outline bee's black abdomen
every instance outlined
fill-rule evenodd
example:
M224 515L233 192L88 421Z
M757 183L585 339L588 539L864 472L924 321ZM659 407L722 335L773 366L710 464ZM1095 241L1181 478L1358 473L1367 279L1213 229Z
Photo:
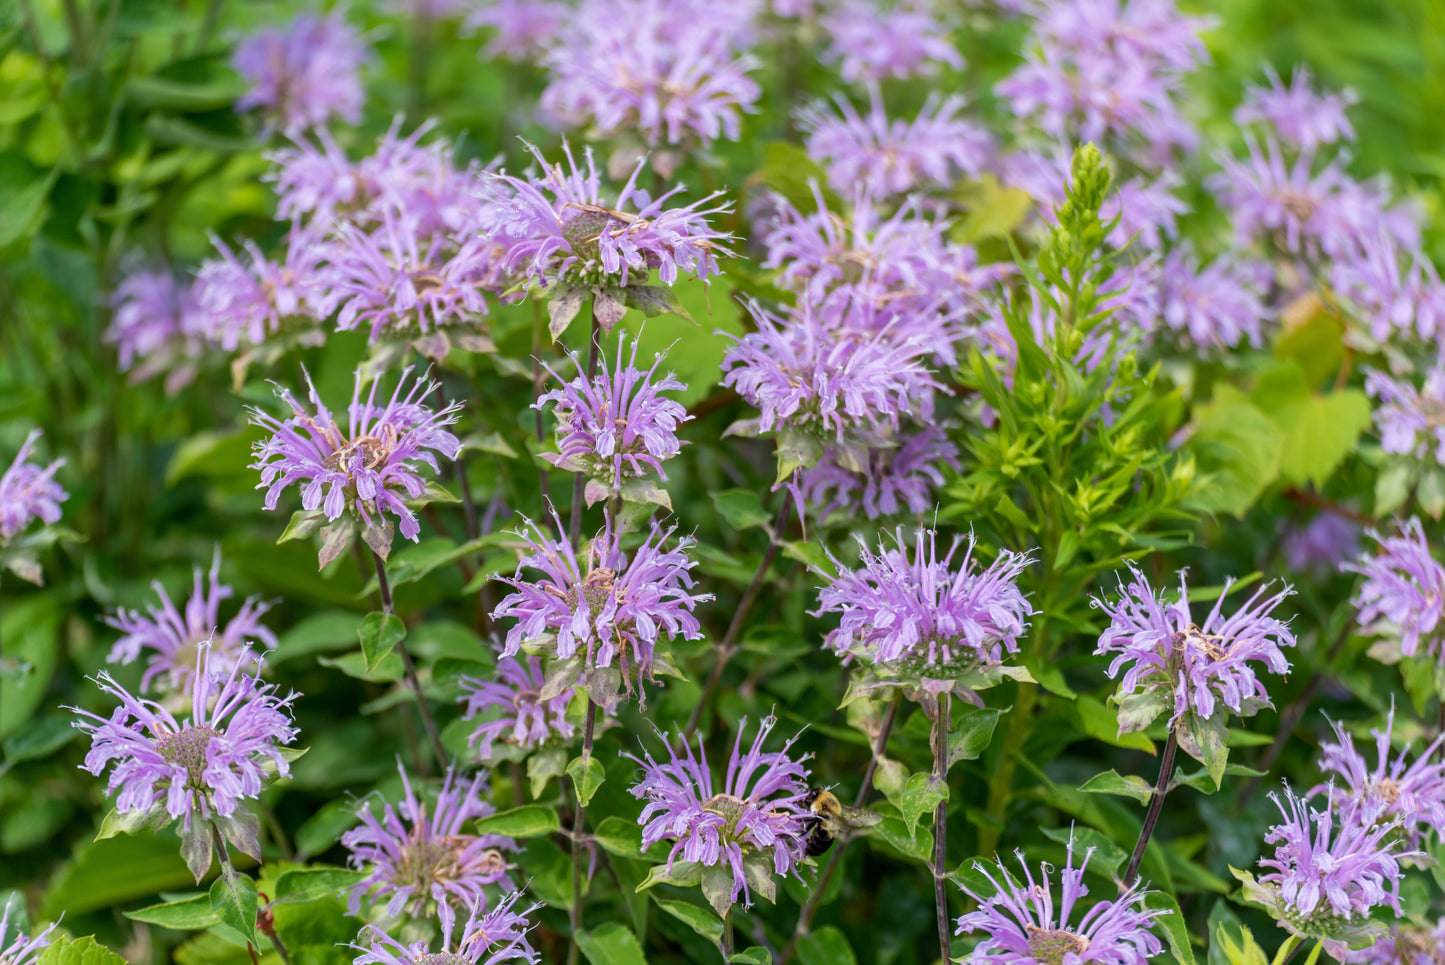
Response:
M816 821L810 830L804 844L804 854L809 857L816 857L827 852L834 842L834 836L824 828L821 821Z

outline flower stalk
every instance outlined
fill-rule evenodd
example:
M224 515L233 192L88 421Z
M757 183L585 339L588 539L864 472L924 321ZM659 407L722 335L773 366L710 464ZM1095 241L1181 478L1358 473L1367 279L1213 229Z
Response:
M582 788L579 787L571 837L573 901L570 911L571 939L567 959L568 965L576 965L580 949L577 939L583 924L583 912L582 907L583 887L581 866L585 811ZM586 762L591 761L598 705L589 695L587 706L583 737L582 759L584 763L583 774L586 773Z
M948 879L946 869L946 816L947 796L936 805L934 816L934 844L933 871L937 925L943 963L950 962L950 922L947 910L946 886ZM933 724L933 779L947 789L948 747L948 730L950 719L950 695L946 692L938 695Z
M574 472L571 505L571 513L569 517L569 541L572 546L577 546L580 537L586 480L583 474ZM601 336L595 296L592 302L586 376L589 381L596 373L598 363L599 343Z
M397 642L396 649L403 664L405 679L415 695L420 716L439 768L445 768L448 756L440 739L439 732L422 688L413 660L404 638ZM384 561L373 548L371 552L378 580L378 586L384 615L394 614L393 599ZM418 756L418 769L425 773L425 761Z
M1122 880L1125 888L1131 887L1138 878L1138 871L1149 841L1156 826L1172 776L1174 759L1178 744L1176 731L1171 727L1161 759L1159 773L1142 830Z

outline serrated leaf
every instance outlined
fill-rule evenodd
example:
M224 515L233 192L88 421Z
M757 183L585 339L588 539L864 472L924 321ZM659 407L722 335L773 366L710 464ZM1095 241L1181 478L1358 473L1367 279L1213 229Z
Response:
M121 812L114 807L106 814L95 837L96 842L120 834L136 834L143 831L156 830L169 824L171 819L163 801L146 811L137 811Z
M711 498L714 506L726 522L735 530L754 528L772 528L772 517L763 507L759 494L753 490L733 489L712 493Z
M37 965L126 965L125 959L120 955L100 944L92 936L76 939L61 938L53 942L39 957Z
M564 774L567 761L566 750L560 746L552 745L530 755L527 766L527 774L532 798L540 798L548 782L554 778L559 778Z
M1147 804L1153 793L1153 787L1150 782L1136 775L1123 776L1111 769L1094 776L1080 786L1079 790L1084 792L1109 794L1133 798L1142 805Z
M777 470L775 484L780 484L790 478L796 471L810 467L818 462L824 452L824 445L816 437L794 430L783 430L778 433L776 439L776 450Z
M368 672L375 672L383 659L406 637L406 628L404 622L392 612L372 612L364 618L358 629L358 633L362 652Z
M179 930L197 930L211 927L222 919L213 907L208 893L201 893L189 897L152 905L133 911L124 912L125 916L133 920Z
M572 780L574 788L581 803L585 806L606 778L602 764L593 756L580 756L568 764L566 772Z
M537 805L527 805L477 819L474 824L474 833L497 835L513 838L527 838L556 833L560 827L557 814L554 809Z
M1144 907L1156 910L1164 910L1166 913L1153 919L1157 931L1162 932L1178 965L1196 965L1196 962L1187 924L1176 900L1167 893L1160 891L1149 891L1144 894Z

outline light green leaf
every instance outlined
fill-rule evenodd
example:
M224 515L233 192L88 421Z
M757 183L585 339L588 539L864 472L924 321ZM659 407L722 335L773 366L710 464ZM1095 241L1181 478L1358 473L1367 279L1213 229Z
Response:
M1163 910L1167 913L1152 919L1157 926L1156 930L1162 932L1178 965L1197 965L1190 938L1188 926L1175 899L1167 893L1160 891L1150 891L1145 893L1144 904L1148 909Z
M911 775L905 785L899 801L899 808L908 830L910 837L915 836L918 820L924 813L932 813L937 805L948 800L949 794L947 783L930 773L920 772Z
M197 930L211 927L222 919L213 907L209 894L201 893L189 897L152 905L133 911L124 912L125 916L133 920L179 930Z
M605 779L603 766L595 757L587 756L575 758L567 767L567 774L571 778L579 800L585 807Z
M1153 792L1152 783L1136 775L1123 776L1111 769L1094 776L1080 786L1079 790L1090 793L1099 793L1130 797L1142 805L1147 804Z
M528 805L477 819L474 824L475 833L498 835L513 838L526 838L552 834L559 830L559 822L555 809L536 805Z
M624 925L614 922L609 922L598 927L578 932L577 943L582 953L592 965L645 965L646 961L642 948L631 930Z
M839 929L831 925L826 925L800 938L798 946L798 955L802 965L856 965L856 958L847 939Z
M368 672L375 672L383 660L406 635L406 627L402 620L392 612L372 612L364 618L358 630L362 651Z
M221 924L233 930L253 946L261 947L255 929L258 902L255 882L245 875L227 869L213 884L210 890L211 906L218 916Z
M951 767L958 760L976 760L989 745L1001 712L997 709L983 709L968 707L963 711L956 727L948 736L947 765Z
M127 965L123 957L97 942L92 936L77 939L58 939L45 949L38 961L38 965Z
M709 914L708 910L686 902L661 898L653 892L653 901L664 911L686 924L703 937L715 943L721 940L723 925L721 920L714 914Z
M301 904L329 897L337 897L349 890L366 877L364 872L338 868L312 867L287 870L280 875L275 886L275 897L277 901Z

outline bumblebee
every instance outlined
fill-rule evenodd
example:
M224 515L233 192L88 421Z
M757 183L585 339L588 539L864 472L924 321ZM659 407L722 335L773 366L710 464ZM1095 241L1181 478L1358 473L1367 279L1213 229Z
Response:
M883 816L875 812L842 804L832 792L824 788L812 788L803 802L813 816L804 844L804 854L810 857L816 857L828 851L837 836L852 828L868 827L878 823Z

